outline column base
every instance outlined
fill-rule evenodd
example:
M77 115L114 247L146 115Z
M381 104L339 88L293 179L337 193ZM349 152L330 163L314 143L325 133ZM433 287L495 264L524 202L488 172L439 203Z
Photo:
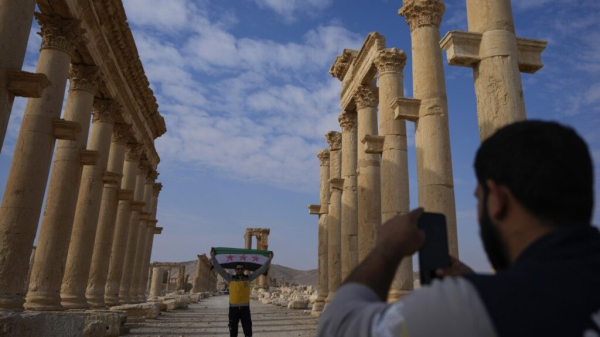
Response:
M315 312L320 312L324 310L325 306L325 302L323 301L317 301L313 304L312 311Z
M0 297L0 311L12 311L19 312L24 310L23 305L25 303L25 299L21 296L15 295L5 294Z
M109 296L104 298L105 305L110 306L108 307L121 305L120 301L118 296Z
M104 299L103 295L98 295L86 294L86 301L90 306L93 309L100 309L105 308L107 307L105 302Z
M33 294L30 292L27 296L26 301L24 307L26 311L62 311L65 309L61 304L61 300L59 294L47 294L39 293Z
M90 304L86 302L88 301L87 300L84 295L83 297L74 295L61 295L61 303L64 308L68 310L81 309L87 309L91 308Z

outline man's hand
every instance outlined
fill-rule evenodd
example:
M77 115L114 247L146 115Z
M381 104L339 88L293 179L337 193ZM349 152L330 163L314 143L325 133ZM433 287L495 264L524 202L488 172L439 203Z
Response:
M388 252L399 259L413 255L422 245L425 239L425 233L416 227L417 222L423 212L423 208L418 208L407 214L397 216L389 220L381 226L378 232L376 247Z
M471 268L454 257L450 255L451 266L445 269L438 269L434 272L438 277L453 276L458 276L470 274L476 274Z
M213 260L215 256L215 254L214 250L211 249L210 255Z
M269 255L269 259L272 259L274 255L275 254L271 251Z

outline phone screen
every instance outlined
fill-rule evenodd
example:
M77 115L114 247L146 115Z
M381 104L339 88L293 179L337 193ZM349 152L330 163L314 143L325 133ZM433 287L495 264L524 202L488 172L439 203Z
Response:
M431 283L435 277L435 270L441 268L446 268L450 266L450 261L447 236L446 220L443 214L424 212L418 220L417 226L425 232L425 241L419 252L419 260L420 280L423 285Z

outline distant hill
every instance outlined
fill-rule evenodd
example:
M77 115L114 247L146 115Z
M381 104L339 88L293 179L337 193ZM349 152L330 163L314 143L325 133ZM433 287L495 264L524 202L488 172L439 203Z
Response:
M317 269L307 270L298 270L277 264L273 264L271 268L270 276L279 280L283 277L286 282L294 283L305 285L311 285L316 286L318 279ZM185 275L191 275L189 281L191 284L194 274L195 276L197 265L197 260L181 262L185 264ZM172 277L177 277L178 273L178 268L172 268Z

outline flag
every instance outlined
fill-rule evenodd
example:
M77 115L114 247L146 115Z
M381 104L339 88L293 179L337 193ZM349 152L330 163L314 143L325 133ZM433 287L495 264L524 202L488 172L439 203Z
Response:
M258 269L269 259L270 251L263 250L241 249L235 248L215 247L211 249L214 251L216 261L225 269L235 269L237 264L243 264L247 270L254 271Z

